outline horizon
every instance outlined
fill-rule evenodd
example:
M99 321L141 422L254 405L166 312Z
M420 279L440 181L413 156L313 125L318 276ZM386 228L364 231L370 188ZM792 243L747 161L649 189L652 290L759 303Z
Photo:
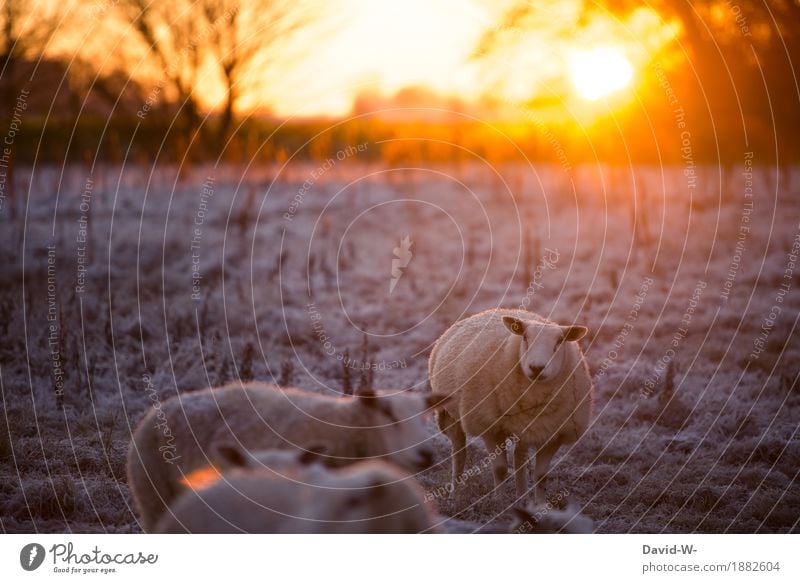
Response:
M524 33L502 20L513 0L492 3L487 0L408 0L345 0L335 6L320 0L304 0L296 5L308 22L291 33L281 51L286 57L247 74L236 112L244 115L265 113L282 118L340 118L350 114L360 96L375 96L385 100L409 88L423 89L443 102L454 98L475 108L487 99L516 104L534 97L550 97L561 101L562 116L572 117L571 109L594 111L596 103L582 97L570 76L582 54L597 49L611 50L630 63L634 81L676 33L673 25L660 21L656 11L641 7L624 19L604 14L593 14L586 23L579 23L579 1L546 2L541 8L552 12L552 28L539 24ZM122 21L115 2L100 11L92 4L84 6L67 3L70 18L82 19L88 10L90 25L54 38L47 51L48 58L60 58L85 50L86 58L99 59L94 65L99 74L110 74L122 65L109 57L108 46L128 50L132 60L131 78L147 86L157 81L161 71L152 68L139 47L127 47L130 30ZM222 83L206 64L203 68L196 96L205 109L214 113L221 109L224 98ZM478 47L487 34L496 35L508 50L498 59ZM636 85L626 83L612 91L613 105L635 100ZM268 29L252 31L253 35L270 33Z

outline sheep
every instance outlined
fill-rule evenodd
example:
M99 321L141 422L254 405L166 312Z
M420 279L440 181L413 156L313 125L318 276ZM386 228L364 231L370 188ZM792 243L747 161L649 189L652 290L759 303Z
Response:
M295 388L282 389L265 383L247 383L174 396L149 412L135 430L127 461L128 480L144 531L149 531L172 501L185 487L180 480L195 470L209 465L207 453L213 443L235 442L250 450L308 448L311 444L324 443L332 464L344 465L365 459L384 457L412 471L420 471L432 465L434 454L423 419L423 413L441 406L444 398L430 395L399 393L391 395L365 391L353 396L326 396Z
M546 498L546 480L551 460L561 445L575 442L587 429L591 417L592 385L588 367L577 343L587 332L586 327L577 325L562 326L524 310L494 309L471 316L452 325L436 342L429 360L430 385L435 395L451 397L437 413L438 428L449 438L452 448L452 488L463 474L466 452L466 435L480 436L489 451L501 450L509 437L516 442L514 449L515 483L518 498L528 493L528 450L533 447L536 452L534 501L542 504ZM508 472L507 455L498 455L492 463L496 486L505 481Z
M362 461L342 468L332 468L313 461L323 459L297 450L280 452L273 451L250 453L233 444L218 444L215 448L228 469L206 484L182 493L160 519L153 530L157 533L404 533L439 532L436 517L426 506L421 488L409 474L386 462L379 460Z
M517 534L592 534L594 527L592 519L581 513L579 507L573 503L569 503L562 509L553 507L548 505L522 508L517 506L513 508L516 515L516 520L512 527L511 532Z

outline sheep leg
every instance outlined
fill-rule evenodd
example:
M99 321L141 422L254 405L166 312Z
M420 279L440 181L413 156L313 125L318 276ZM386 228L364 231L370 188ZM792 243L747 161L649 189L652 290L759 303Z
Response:
M490 456L492 457L492 467L496 487L506 480L508 473L507 453L505 447L505 436L498 434L486 434L483 439Z
M514 461L515 481L517 497L522 497L527 494L528 488L528 457L529 445L519 441L515 446L514 451Z
M466 436L459 422L445 411L442 410L437 413L437 423L441 431L447 436L451 443L452 453L452 461L451 492L454 492L456 485L463 473L466 459Z
M547 443L536 451L536 456L534 470L534 479L535 483L534 500L534 504L542 504L546 503L546 492L547 476L552 458L560 447L560 440L554 440Z

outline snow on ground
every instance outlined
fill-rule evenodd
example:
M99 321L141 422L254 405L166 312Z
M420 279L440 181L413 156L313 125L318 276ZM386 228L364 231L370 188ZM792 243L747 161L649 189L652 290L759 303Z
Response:
M372 375L351 368L349 382L410 391L427 391L427 358L433 341L455 320L489 307L526 307L558 321L584 323L592 331L583 343L595 380L595 414L588 435L554 459L550 490L568 493L602 532L797 532L800 494L798 485L800 397L797 380L800 348L795 332L800 306L800 271L792 248L800 243L798 177L755 168L750 198L744 168L698 168L695 183L678 168L579 168L569 177L557 166L484 168L452 165L415 170L388 169L359 162L355 153L329 167L303 162L278 175L275 168L199 167L177 174L170 168L53 168L18 171L21 192L13 210L8 202L0 219L0 373L3 413L0 417L0 526L4 532L138 532L123 464L132 429L150 407L178 393L249 377L326 392L341 392L344 382L343 357L375 365ZM441 495L449 479L449 444L429 422L441 463L418 477L454 530L507 530L516 501L510 483L495 491L489 471L480 471L451 495ZM481 468L487 454L478 440L472 442L467 466ZM401 240L411 239L406 267ZM390 294L393 261L400 273Z

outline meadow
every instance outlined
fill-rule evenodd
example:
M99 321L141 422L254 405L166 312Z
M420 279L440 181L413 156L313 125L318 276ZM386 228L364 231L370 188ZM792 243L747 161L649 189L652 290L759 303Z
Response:
M452 322L486 308L521 306L562 323L581 323L591 331L581 342L595 380L594 416L588 434L554 458L550 488L580 505L601 533L797 532L800 519L800 461L797 321L800 310L800 171L768 169L744 154L739 166L620 166L456 163L389 165L376 162L367 141L351 143L326 159L220 166L42 166L16 169L22 195L0 223L0 390L0 529L4 532L140 532L125 477L125 457L132 430L149 409L178 393L252 378L332 394L364 386L427 392L427 359L433 342ZM439 508L445 528L455 532L508 531L516 499L510 482L495 491L481 441L472 442L467 464L474 474L452 493L441 490L449 482L449 442L429 421L438 464L417 477ZM393 275L393 260L406 252L406 265Z

